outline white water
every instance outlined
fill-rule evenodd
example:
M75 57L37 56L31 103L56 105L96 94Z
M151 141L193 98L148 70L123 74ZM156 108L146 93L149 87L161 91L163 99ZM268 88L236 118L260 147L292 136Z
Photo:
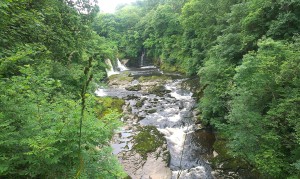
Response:
M107 75L108 77L116 74L119 74L119 72L114 71L113 66L110 59L106 59L105 62L109 67L109 69L106 68Z
M181 84L184 79L179 80L175 80L166 84L165 83L165 88L171 91L162 97L157 96L154 94L143 94L140 92L127 91L124 89L98 89L95 93L99 96L115 96L123 98L129 95L134 95L140 98L138 100L145 98L144 104L141 108L137 108L136 105L137 100L133 99L126 102L132 108L132 114L143 118L138 124L142 126L156 126L159 131L164 134L171 157L170 166L169 166L172 171L172 179L182 178L183 179L212 179L211 168L198 156L201 150L197 148L193 143L192 136L195 130L195 126L192 119L195 117L192 112L195 102L190 91L185 90L181 88ZM128 140L131 136L131 131L123 130L120 139L120 144L113 144L114 149L114 154L117 154L124 149L126 151L131 149L132 145ZM146 112L150 109L155 109L156 112L150 114ZM134 81L133 84L138 84L138 81ZM126 137L128 132L130 137ZM124 132L126 135L122 136Z
M103 88L98 88L95 92L96 95L100 97L102 97L107 96L107 92L106 94Z
M193 168L180 171L174 171L172 174L172 178L177 179L204 179L208 178L207 176L209 175L203 166L198 166Z
M121 63L119 59L117 59L117 63L118 67L120 70L120 71L124 71L129 69L124 65Z
M195 126L193 120L194 117L192 113L192 110L195 104L195 101L192 97L192 93L188 91L181 88L181 83L186 79L181 79L165 84L165 88L170 91L169 96L165 96L160 99L159 97L153 97L159 99L157 104L155 104L156 107L146 101L144 103L144 109L156 108L158 111L150 115L145 114L141 111L137 111L137 116L145 116L140 122L142 126L146 125L156 126L159 131L164 134L167 141L168 147L171 157L170 166L169 166L172 171L172 179L177 179L178 176L183 179L187 178L192 179L197 179L199 178L208 179L212 178L211 173L209 166L204 166L205 162L197 157L193 156L196 150L192 144L191 140L191 136L195 130ZM148 99L152 98L149 95ZM148 96L144 96L145 98Z
M141 69L147 69L156 68L158 67L151 65L153 66L142 66Z
M141 67L144 66L144 57L145 53L143 52L141 56L141 64L140 65Z
M176 98L178 100L192 100L192 94L193 96L192 92L189 91L177 90L178 89L178 85L183 81L185 80L183 79L181 80L177 80L179 81L170 84L166 84L165 86L167 90L171 90L172 92L170 93L172 97Z

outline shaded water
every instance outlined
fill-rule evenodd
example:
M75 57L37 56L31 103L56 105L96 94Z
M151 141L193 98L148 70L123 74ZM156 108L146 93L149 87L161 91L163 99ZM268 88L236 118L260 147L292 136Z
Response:
M121 63L119 59L117 59L117 67L119 70L120 71L125 71L129 69L125 66L125 65Z
M110 96L122 98L126 100L126 105L130 107L133 115L138 117L139 121L132 122L132 125L147 126L155 126L165 137L167 141L167 147L171 156L169 167L172 171L172 178L188 178L193 179L206 178L208 179L213 178L211 168L207 160L213 153L212 145L215 139L213 134L208 131L202 130L197 130L198 126L195 123L195 116L194 111L195 105L195 101L190 91L181 88L181 83L187 80L177 75L172 75L171 80L167 80L162 86L161 94L158 94L144 90L140 91L126 91L122 85L116 88L104 89L98 89L96 92L98 96ZM117 154L123 151L131 150L133 145L132 141L132 137L136 133L130 128L124 127L119 130L118 142L113 143L112 146L114 149L114 154ZM143 68L129 69L129 71L136 79L128 85L134 85L138 84L143 85L147 85L147 83L144 84L139 81L138 77L143 76L150 76L163 74L160 70L152 66Z

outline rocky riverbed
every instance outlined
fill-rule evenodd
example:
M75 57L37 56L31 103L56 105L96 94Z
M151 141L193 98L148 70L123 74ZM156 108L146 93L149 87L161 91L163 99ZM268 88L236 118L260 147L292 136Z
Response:
M194 124L196 120L195 113L195 102L191 92L183 88L182 83L186 80L178 74L171 74L163 75L162 72L155 68L145 68L121 73L121 74L110 76L108 84L109 88L99 88L97 92L97 96L108 96L121 98L125 100L125 104L123 107L123 115L122 119L125 125L117 132L113 140L112 145L115 154L117 155L125 170L131 178L188 178L212 178L211 169L205 158L213 154L212 145L214 140L212 134L207 133L208 139L212 142L205 142L208 144L200 147L197 141L200 134L196 132L202 126Z
M119 160L128 174L129 178L138 179L155 179L186 178L190 179L231 178L239 178L234 172L225 172L221 170L222 166L222 158L218 157L218 153L212 148L215 141L215 136L212 132L205 129L200 124L196 124L198 111L195 106L196 102L192 92L193 88L185 78L178 74L163 74L159 69L153 68L145 68L143 69L136 69L123 72L117 75L110 76L107 88L101 87L95 92L99 96L107 96L119 98L125 100L125 105L123 105L123 115L122 120L125 124L118 132L117 130L112 142L112 146L114 150L114 154L118 156ZM212 164L217 168L213 171Z

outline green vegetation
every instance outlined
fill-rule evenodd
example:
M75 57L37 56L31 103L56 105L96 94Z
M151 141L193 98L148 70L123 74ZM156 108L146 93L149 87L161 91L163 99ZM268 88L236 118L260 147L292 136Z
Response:
M137 85L135 85L124 88L129 91L140 91L141 89L141 85L139 84Z
M121 115L115 110L108 110L115 105L120 107L124 102L108 99L100 99L93 96L95 84L105 77L105 68L104 59L117 57L130 59L129 63L137 65L141 55L145 53L147 59L166 70L183 72L187 75L200 77L200 86L198 90L200 116L201 122L214 127L226 140L227 153L230 157L239 158L264 178L300 178L300 60L300 0L140 0L130 5L120 6L115 14L98 14L98 7L88 0L1 0L0 5L0 167L0 178L110 178L123 177L124 174L115 157L111 155L109 144L113 131L119 124L118 119ZM154 149L159 142L148 129L141 133L140 142L135 148L143 152L155 150L144 148L152 141ZM110 76L112 82L119 80L126 84L134 79L127 73L118 77ZM150 90L162 95L165 90L159 85ZM149 138L148 143L143 143L145 137Z
M135 145L134 143L133 149L137 151L143 158L146 158L148 153L153 152L154 152L160 147L164 144L164 136L157 130L155 126L145 126L140 129L139 133L135 136L134 137Z
M148 98L142 98L142 99L137 101L136 103L136 107L140 108L144 105L144 101Z
M168 90L164 87L166 86L160 85L155 85L148 89L148 92L156 95L161 97L166 94L170 92L170 90Z
M125 57L136 63L142 53L146 53L146 57L163 68L172 71L177 70L191 76L200 76L200 88L194 90L198 92L200 117L202 123L212 126L226 138L228 153L231 157L240 158L260 174L262 178L277 178L300 177L300 114L299 110L300 78L299 54L300 42L300 2L293 0L280 1L274 0L156 0L140 0L130 5L120 7L115 14L102 14L97 16L93 26L98 34L105 34L106 39L116 45L119 57ZM109 33L103 32L106 28L111 29ZM160 92L160 88L151 90Z
M221 138L217 139L215 143L214 143L213 147L215 151L218 155L215 157L211 159L212 167L215 168L222 168L226 173L226 169L228 171L234 171L245 170L248 176L243 175L247 178L258 178L259 174L252 170L251 171L251 166L250 166L241 158L237 158L230 155L227 147L226 146L227 141Z
M163 83L167 81L167 80L171 80L171 77L170 76L162 75L159 75L155 76L142 76L137 79L141 82L152 82Z
M0 129L0 178L113 178L125 176L109 145L113 132L120 124L118 120L120 115L116 112L110 112L100 118L94 109L99 107L93 94L95 82L103 79L105 73L103 59L114 55L114 50L105 42L104 38L97 35L90 26L98 8L86 1L48 0L33 1L29 0L1 0L0 5Z
M127 83L126 84L131 82L133 81L133 77L131 77L129 73L124 72L124 73L119 74L117 75L113 75L109 77L110 84L111 83L121 83L119 82L123 83Z
M95 105L96 111L100 119L108 114L112 113L112 111L115 111L117 113L122 113L123 111L123 109L122 108L125 103L126 102L122 99L109 97L100 97L96 99L97 103L96 107Z

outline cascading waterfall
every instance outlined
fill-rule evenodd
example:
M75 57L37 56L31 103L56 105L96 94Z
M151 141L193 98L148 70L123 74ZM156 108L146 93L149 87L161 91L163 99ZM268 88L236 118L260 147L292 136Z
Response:
M117 57L117 64L118 68L120 71L124 71L128 70L128 68L120 62L120 61Z
M141 56L141 61L140 65L141 67L144 66L144 60L145 52L143 52Z
M109 69L106 68L107 75L108 77L112 75L119 74L119 72L115 71L114 70L113 66L110 59L106 59L105 62L109 67Z

